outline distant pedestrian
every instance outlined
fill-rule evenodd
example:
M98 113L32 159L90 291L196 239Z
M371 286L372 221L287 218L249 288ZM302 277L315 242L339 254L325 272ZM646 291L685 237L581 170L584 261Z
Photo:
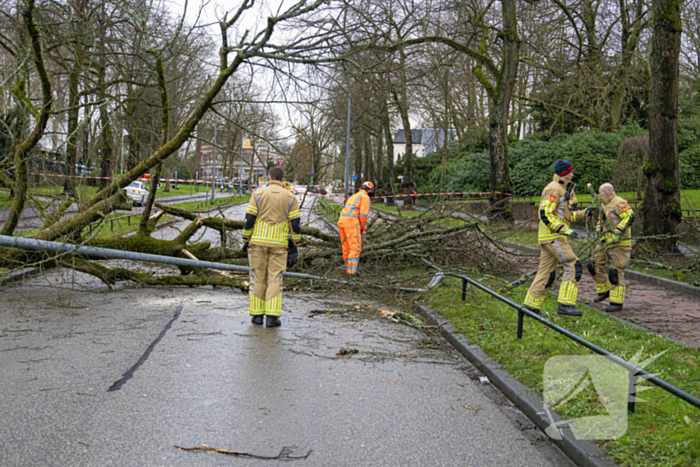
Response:
M252 316L252 324L263 325L263 316L266 316L266 327L273 327L282 325L280 320L282 300L282 275L287 267L289 245L297 246L301 238L300 211L296 196L284 188L283 182L284 168L277 166L271 168L269 172L270 181L267 185L254 191L248 204L243 232L243 252L248 254L250 269L249 311Z

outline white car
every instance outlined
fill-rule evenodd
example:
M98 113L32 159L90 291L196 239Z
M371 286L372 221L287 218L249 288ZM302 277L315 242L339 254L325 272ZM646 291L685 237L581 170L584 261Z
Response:
M123 189L128 197L132 199L134 204L144 205L148 197L149 192L146 188L145 183L138 181L134 181L129 185Z
M292 187L292 192L295 194L303 194L306 192L306 188L302 186L298 185L291 185Z

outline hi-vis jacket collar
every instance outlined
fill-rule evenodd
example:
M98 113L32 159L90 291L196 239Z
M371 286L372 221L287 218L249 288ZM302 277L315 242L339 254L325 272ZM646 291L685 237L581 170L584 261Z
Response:
M615 194L617 193L613 192L603 197L602 195L600 198L601 202L606 205L612 201L612 199L617 195Z
M552 179L562 185L568 190L569 186L574 184L572 183L574 182L565 179L555 174Z

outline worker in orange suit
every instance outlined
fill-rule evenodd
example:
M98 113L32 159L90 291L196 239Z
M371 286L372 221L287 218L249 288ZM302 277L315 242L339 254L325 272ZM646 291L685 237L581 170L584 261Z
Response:
M338 226L347 276L353 278L359 277L358 272L358 266L360 254L364 243L367 226L367 218L370 208L370 197L374 192L374 184L369 181L365 181L362 185L359 191L348 199L341 213L338 222Z

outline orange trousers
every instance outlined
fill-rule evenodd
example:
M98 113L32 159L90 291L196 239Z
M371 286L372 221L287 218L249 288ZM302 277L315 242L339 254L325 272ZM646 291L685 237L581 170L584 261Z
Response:
M346 272L349 274L357 274L357 269L362 246L361 243L361 234L359 222L356 221L352 223L348 222L343 219L343 224L339 223L338 225Z

